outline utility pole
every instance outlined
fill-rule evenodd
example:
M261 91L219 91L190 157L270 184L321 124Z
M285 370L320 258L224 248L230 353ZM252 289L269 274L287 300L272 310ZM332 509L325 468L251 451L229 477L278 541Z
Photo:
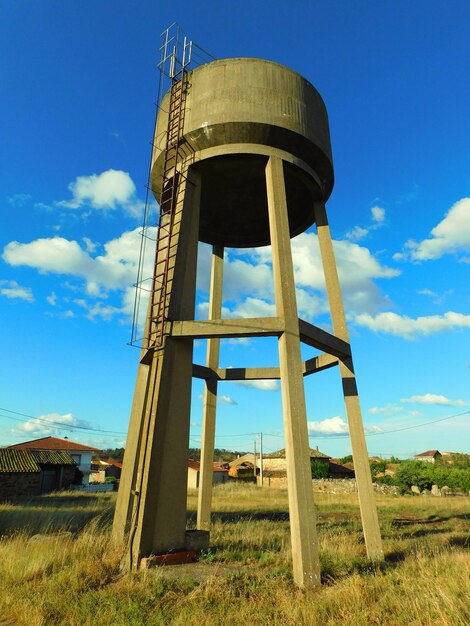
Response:
M260 436L260 485L262 488L264 484L263 463L263 435L261 431Z
M254 470L255 484L257 484L257 464L256 466L257 460L257 455L256 438L254 441Z

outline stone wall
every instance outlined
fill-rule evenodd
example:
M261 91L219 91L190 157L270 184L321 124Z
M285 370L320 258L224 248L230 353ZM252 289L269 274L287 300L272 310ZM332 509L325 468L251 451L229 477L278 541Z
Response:
M17 472L19 473L0 473L0 499L5 499L14 498L18 496L29 496L39 494L40 490L41 474L39 473Z
M312 484L314 492L320 492L336 494L345 494L357 492L356 479L312 479ZM287 479L285 475L283 476L268 476L264 478L264 487L287 488ZM373 483L374 490L380 493L394 495L398 495L398 489L393 486Z
M461 489L456 488L454 489L444 486L440 488L436 485L432 485L431 490L425 489L421 490L418 486L413 485L411 488L411 493L418 495L430 495L439 497L456 496L470 496L470 492L466 493Z
M263 467L264 471L286 471L286 458L269 458L264 457L263 460ZM258 464L259 466L259 461Z
M312 482L314 491L331 493L335 494L346 493L357 493L357 485L355 479L313 479ZM373 487L376 492L385 494L394 495L398 495L398 489L394 486L377 483L373 483Z

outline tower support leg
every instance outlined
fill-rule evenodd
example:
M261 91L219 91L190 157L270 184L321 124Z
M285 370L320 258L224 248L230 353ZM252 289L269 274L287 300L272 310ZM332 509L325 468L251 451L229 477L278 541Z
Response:
M350 434L352 451L365 541L368 556L371 560L378 561L383 560L383 551L376 504L373 489L360 406L352 358L341 359L339 364ZM315 206L315 214L319 244L322 260L334 334L341 339L349 343L349 339L330 232L324 203L317 202Z
M128 463L127 452L125 462L125 487L118 501L114 524L114 535L123 539L128 529L128 548L124 565L131 568L138 567L141 557L185 546L187 483L193 340L189 338L179 339L165 336L162 348L150 348L139 365L138 384L132 410L129 436L131 456L135 452L135 461ZM169 319L185 320L194 318L199 217L200 178L190 170L181 182L174 217L173 235L167 244L174 252L168 275Z
M200 478L198 495L197 526L199 530L210 530L213 472L213 466L215 439L216 405L217 401L217 379L213 378L205 380L205 387L203 399L203 415L201 453ZM209 305L209 320L221 319L222 304L223 268L224 250L223 246L214 245L212 252L212 262ZM207 349L206 364L208 368L217 369L219 364L220 338L207 339Z
M288 493L294 580L299 587L308 589L317 588L320 584L320 569L314 507L302 365L300 346L299 327L290 239L283 166L282 158L270 157L266 169L267 194L272 253L272 258L277 315L284 320L285 330L279 338L279 354L286 452Z

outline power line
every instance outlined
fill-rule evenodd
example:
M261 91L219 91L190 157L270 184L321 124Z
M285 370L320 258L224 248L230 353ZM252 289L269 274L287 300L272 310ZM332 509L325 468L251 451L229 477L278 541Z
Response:
M103 434L120 435L127 435L127 432L121 431L115 431L103 429L99 429L77 425L73 425L58 421L46 419L1 407L0 411L5 411L12 414L28 418L29 419L23 419L9 415L0 415L2 417L12 420L25 423L31 420L50 426L54 426L69 430L79 430ZM470 414L470 410L461 413L413 425L395 429L373 432L366 432L366 436L375 436L386 435L418 428L453 419ZM229 438L250 437L259 435L258 431L243 433L216 435L216 439ZM349 437L349 433L334 435L309 435L309 438L335 440ZM266 432L264 435L270 437L284 438L284 434Z
M418 428L453 419L470 414L470 411L466 411L461 413L413 425L400 428L374 432L365 432L366 436L375 436L391 434L404 431ZM349 437L349 433L343 433L345 434L333 435L309 435L309 438L320 439L326 439L330 440L337 439L343 439ZM216 439L223 437L241 437L258 435L260 433L241 433L243 434L225 435L216 435ZM284 438L284 435L279 433L271 433L263 432L264 436Z
M74 425L59 421L46 419L30 415L0 407L0 410L3 411L28 418L27 420L7 415L0 415L1 417L20 422L26 423L32 419L40 423L46 424L49 426L55 426L70 430L80 430L94 432L104 434L126 435L126 432L92 428L78 425Z
M429 425L463 416L469 414L470 414L470 411L466 411L461 413L418 424L401 428L389 430L373 432L365 432L366 436L374 436L385 435L409 430L423 427ZM349 433L345 433L345 434L333 436L325 435L309 435L309 437L313 437L316 439L341 439L349 437Z

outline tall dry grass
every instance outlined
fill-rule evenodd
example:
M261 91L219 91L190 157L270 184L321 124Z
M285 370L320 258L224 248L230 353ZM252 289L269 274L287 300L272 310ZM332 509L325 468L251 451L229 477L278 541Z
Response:
M120 550L110 542L109 528L113 503L113 494L52 496L0 507L0 622L33 626L66 625L134 626L141 625L235 625L240 624L292 626L305 625L438 625L466 626L470 622L469 599L470 561L468 557L469 498L377 497L387 561L379 566L372 566L366 558L356 497L315 493L323 582L321 591L303 594L292 584L290 545L286 491L222 485L214 490L214 520L210 547L197 565L146 571L124 576L119 571ZM189 493L189 526L194 525L196 493ZM31 534L47 531L47 537L31 540ZM67 529L72 535L59 534Z

